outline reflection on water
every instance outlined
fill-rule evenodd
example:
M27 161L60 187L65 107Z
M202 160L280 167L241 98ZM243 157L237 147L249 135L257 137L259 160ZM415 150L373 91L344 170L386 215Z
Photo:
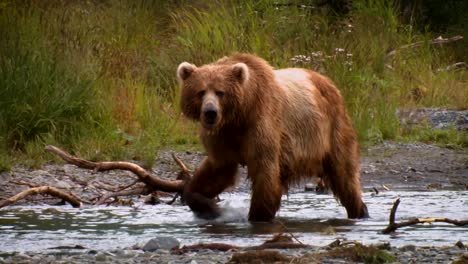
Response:
M452 245L457 241L466 238L468 228L441 223L437 223L432 226L422 225L404 228L391 236L378 233L388 224L388 215L395 199L400 196L401 202L397 214L397 221L405 220L411 217L445 217L457 219L468 219L468 191L435 191L431 192L401 191L390 191L374 196L366 194L364 198L371 214L371 219L357 221L345 219L346 215L344 208L338 205L335 199L330 195L318 195L311 193L295 193L283 198L281 209L275 223L248 223L247 218L249 195L244 193L227 193L222 195L223 216L215 221L209 222L195 218L186 206L168 205L139 205L132 207L87 207L81 208L41 206L9 207L0 210L0 252L21 251L37 251L63 245L82 245L88 248L99 249L109 249L141 244L156 236L170 235L180 240L183 245L201 242L222 242L243 245L251 245L259 243L279 232L291 232L303 242L314 245L325 245L337 239L357 240L366 243L374 243L388 241L395 245L411 244L424 245Z

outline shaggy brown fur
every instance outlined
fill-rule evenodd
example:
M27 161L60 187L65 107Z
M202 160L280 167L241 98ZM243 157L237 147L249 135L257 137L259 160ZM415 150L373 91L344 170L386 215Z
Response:
M199 67L185 62L178 67L178 77L182 87L181 102L182 111L187 117L201 122L200 137L208 156L194 174L193 180L187 185L184 195L189 206L198 215L205 218L215 217L219 215L213 198L235 182L238 165L246 165L248 169L248 176L252 182L252 193L249 217L250 221L268 221L273 219L280 206L281 196L291 183L298 182L301 178L317 176L321 177L346 209L349 218L361 218L368 217L367 209L361 198L359 167L359 153L356 135L345 109L342 96L331 80L313 71L295 68L275 70L264 60L256 56L248 54L237 54L221 59L217 62Z

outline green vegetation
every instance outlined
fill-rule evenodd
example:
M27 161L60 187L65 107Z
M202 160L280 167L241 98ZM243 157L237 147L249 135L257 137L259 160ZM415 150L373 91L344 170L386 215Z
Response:
M445 129L440 129L428 127L420 126L412 129L403 133L405 136L400 138L400 140L405 141L418 141L428 143L436 143L441 146L449 148L468 148L468 133L464 133L457 130L454 127Z
M175 70L180 61L188 61L198 64L207 63L236 51L253 52L265 58L276 67L305 67L314 69L331 77L342 91L361 141L370 143L386 139L413 138L424 133L402 130L395 114L396 107L433 106L468 108L467 70L446 70L454 62L466 61L466 40L442 45L430 45L429 40L439 36L417 23L428 18L419 16L416 22L402 22L400 9L387 0L352 1L347 12L338 14L328 6L316 7L280 1L190 1L191 5L175 1L140 0L132 1L69 1L59 0L45 1L22 0L0 2L0 150L0 170L8 169L15 162L37 165L52 157L43 152L43 145L51 143L60 145L78 155L92 159L138 159L150 167L159 148L168 147L197 148L196 126L182 117L178 109L178 93ZM424 136L426 140L460 145L459 139L467 137L454 130L448 136ZM463 20L453 18L453 24L433 28L455 34L466 31ZM417 48L397 49L399 46L422 41ZM387 54L396 48L394 56Z
M358 243L354 245L347 247L339 247L322 254L322 257L343 257L350 260L362 262L367 264L371 264L390 263L395 261L396 257L392 253L388 251L383 249L379 249L378 247L374 246L366 246Z

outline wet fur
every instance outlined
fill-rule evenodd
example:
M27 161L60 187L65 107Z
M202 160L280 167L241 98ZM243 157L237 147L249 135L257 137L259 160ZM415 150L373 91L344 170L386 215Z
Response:
M366 205L362 202L359 169L359 151L356 135L346 111L341 94L330 79L313 71L295 68L275 70L264 60L251 54L236 54L229 57L225 57L214 63L198 67L179 67L178 74L182 88L181 103L182 112L188 117L200 121L202 97L198 96L200 88L207 92L223 91L225 95L219 98L222 119L216 126L210 129L200 126L200 137L208 156L196 171L192 180L186 187L187 202L194 212L205 218L215 217L220 214L211 200L228 187L235 184L238 165L247 165L248 176L252 182L252 193L249 217L250 221L271 221L280 207L282 192L288 189L289 185L308 177L320 176L346 209L350 219L368 217ZM244 63L248 68L234 70L233 64Z

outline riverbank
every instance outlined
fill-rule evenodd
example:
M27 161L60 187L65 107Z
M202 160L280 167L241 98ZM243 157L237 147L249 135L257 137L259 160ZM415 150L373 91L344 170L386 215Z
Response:
M418 247L410 245L401 247L394 247L390 245L376 245L368 248L379 250L374 254L356 254L353 247L342 248L324 247L313 247L305 249L284 249L278 250L248 251L230 250L226 252L206 249L182 254L175 254L168 250L160 249L155 252L145 252L141 250L118 249L107 251L100 251L89 249L66 249L45 253L17 253L13 255L0 257L0 263L118 263L169 263L173 264L180 263L194 264L199 263L207 264L222 263L336 263L429 263L433 264L440 263L468 263L468 252L466 248L455 245L443 247Z

